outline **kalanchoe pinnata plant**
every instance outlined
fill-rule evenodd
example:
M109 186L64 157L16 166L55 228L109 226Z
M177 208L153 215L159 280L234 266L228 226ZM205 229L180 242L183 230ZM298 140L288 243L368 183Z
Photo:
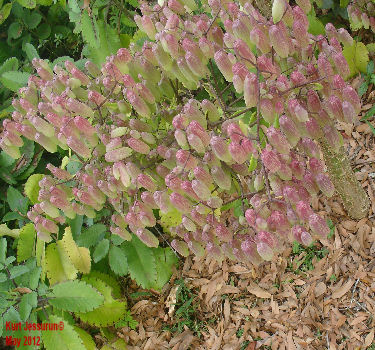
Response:
M220 260L226 257L256 264L270 259L283 249L284 243L294 239L305 245L328 235L329 229L324 218L311 210L311 199L320 192L329 197L334 194L334 186L321 159L320 144L324 146L336 168L341 169L337 156L342 149L342 137L335 127L335 120L352 123L362 107L357 92L344 80L349 74L349 67L342 53L342 44L352 39L347 32L329 32L327 37L310 35L308 31L307 7L291 6L283 0L275 0L272 9L272 18L266 18L248 1L233 2L210 0L199 10L193 0L178 0L152 5L146 2L141 5L142 16L135 16L136 23L150 38L140 47L136 43L110 57L100 69L89 61L84 73L68 61L64 69L56 65L52 71L47 62L35 59L33 63L39 76L33 76L14 102L13 120L5 121L0 145L11 156L18 157L23 137L36 141L50 152L70 148L82 163L82 168L74 175L50 165L51 175L40 181L39 203L35 204L28 216L35 224L40 237L48 241L66 217L72 218L77 214L95 217L97 211L108 205L113 209L111 232L129 240L134 232L147 246L155 247L159 242L152 229L157 223L154 210L159 210L159 215L175 214L177 223L168 229L175 235L170 245L185 257L191 252L200 257L207 253ZM232 90L244 107L237 107L218 86L220 72L227 83L225 90ZM345 184L355 181L347 200L349 204L356 195L365 197L349 168ZM230 206L237 202L241 215L234 216ZM252 114L250 121L241 120L246 113ZM209 98L198 98L200 92L205 92Z
M372 0L353 0L348 7L348 15L351 27L354 30L358 30L362 28L367 29L371 29L375 34L375 2Z

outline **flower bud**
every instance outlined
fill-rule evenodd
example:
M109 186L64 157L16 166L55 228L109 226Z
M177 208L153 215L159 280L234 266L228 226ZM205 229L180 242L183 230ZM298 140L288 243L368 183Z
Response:
M184 214L186 214L190 213L191 209L192 209L190 201L181 195L175 192L173 192L170 196L170 202L175 206L177 210Z
M258 80L257 76L253 73L249 73L246 77L244 81L244 89L243 87L244 93L244 98L246 106L250 108L250 107L254 107L257 105L259 92L258 89Z
M286 0L275 0L273 1L272 10L272 15L273 21L274 23L278 23L282 18L285 13L287 8L287 4Z
M309 225L314 234L320 237L325 238L330 232L330 230L326 222L323 218L316 214L312 214L309 218Z
M225 79L229 82L232 82L233 79L232 64L229 59L227 54L222 50L218 50L214 55L214 59L219 69L223 75Z
M189 251L188 244L182 241L174 239L171 243L171 247L177 251L178 253L184 257L188 257L189 255Z
M270 147L266 148L262 150L261 158L264 165L271 173L277 172L281 167L281 163L280 160L275 151L273 151Z
M334 186L328 176L323 173L319 173L315 176L315 180L319 188L323 193L324 195L328 197L328 198L333 196L334 192Z
M231 154L229 153L228 146L225 140L221 137L217 136L213 136L210 141L211 146L213 151L217 158L218 158L226 163L230 163L232 160Z
M230 190L231 186L231 178L222 168L217 166L213 166L211 169L211 174L216 184L222 189L226 190Z
M268 140L273 147L280 153L285 154L289 154L290 148L290 146L285 136L277 129L272 126L271 126L267 129L266 134Z

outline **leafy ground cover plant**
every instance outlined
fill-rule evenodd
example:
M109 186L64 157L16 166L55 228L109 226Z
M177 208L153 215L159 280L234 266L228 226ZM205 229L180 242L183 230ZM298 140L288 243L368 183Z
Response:
M49 152L56 152L58 148L69 149L75 155L78 165L75 173L50 165L51 176L44 177L38 184L38 201L27 215L34 222L40 239L49 242L58 233L59 227L78 214L93 218L106 206L112 213L110 231L126 240L131 240L130 230L149 247L158 247L159 240L150 229L166 216L173 222L168 228L176 237L171 244L181 254L203 256L206 252L220 260L227 257L256 264L272 258L290 238L309 246L315 238L327 237L329 230L325 219L312 211L309 201L320 191L329 198L334 192L333 182L351 216L359 218L366 215L370 201L355 178L342 146L342 139L335 127L335 119L353 123L361 109L357 92L344 80L352 73L342 51L356 44L347 31L326 24L326 36L309 34L307 15L312 6L307 0L294 7L282 0L273 2L272 19L264 18L249 2L230 3L213 0L200 7L190 1L141 6L142 16L134 17L138 26L152 41L138 42L110 57L100 69L93 62L87 62L85 73L68 60L64 68L56 64L53 70L44 60L33 60L39 77L33 76L14 104L13 120L5 122L0 146L15 159L19 156L24 137L36 141ZM325 166L320 157L320 146L325 158Z

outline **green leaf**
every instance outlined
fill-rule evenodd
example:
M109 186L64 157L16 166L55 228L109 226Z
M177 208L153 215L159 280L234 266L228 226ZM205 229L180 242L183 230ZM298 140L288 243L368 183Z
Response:
M31 9L35 8L36 4L36 0L17 0L19 4L26 8Z
M77 216L73 219L68 219L67 222L69 225L71 229L74 240L75 239L80 236L82 228L83 220L83 215L75 215Z
M365 121L374 116L375 114L375 105L374 105L370 108L371 109L367 111L365 115L361 120L361 121Z
M7 213L6 213L2 219L3 222L17 220L22 220L24 219L19 213L15 212L9 212Z
M12 7L12 2L5 4L0 10L0 24L2 24L8 17L11 11Z
M87 11L88 10L84 10L81 15L82 36L83 36L84 41L91 47L95 48L99 48L100 43L99 38L98 30L96 22L95 17L91 18L90 17Z
M81 339L86 350L97 350L96 345L90 334L83 330L83 329L76 326L73 326L74 329L78 334Z
M38 53L34 46L31 44L30 43L26 43L24 49L25 52L29 60L31 61L35 58L40 58Z
M19 234L19 229L13 229L13 230L8 228L5 224L1 224L0 227L0 236L6 235L12 237L17 238Z
M29 317L32 309L36 307L37 307L37 294L34 290L30 293L24 294L21 299L21 301L19 305L19 311L21 319L25 322Z
M122 302L118 300L113 299L112 294L112 288L100 279L91 278L85 276L81 279L91 285L96 289L103 295L105 300L103 305L92 311L85 313L80 313L76 314L81 318L81 320L90 324L102 327L111 325L120 320L123 319L126 313L126 302Z
M138 0L126 0L127 4L128 3L132 6L136 8L140 5L139 4Z
M109 240L107 239L103 239L96 247L93 254L93 258L94 262L98 262L104 258L107 254L109 249Z
M4 264L6 259L7 245L7 240L5 238L1 238L0 241L0 263L3 264Z
M38 266L37 266L29 272L29 286L31 289L35 289L38 287L39 281L41 274L42 269Z
M18 64L18 60L16 57L12 57L10 58L9 58L1 65L0 70L0 75L5 72L8 71L15 71L17 70L19 65Z
M350 1L351 0L340 0L340 7L345 8L347 7Z
M107 229L105 225L101 224L94 224L87 229L82 232L80 236L76 239L76 241L79 246L88 247L94 246L102 236L103 236Z
M8 38L11 39L16 39L20 37L22 33L22 27L20 23L18 22L13 22L8 28Z
M77 271L64 250L55 243L51 243L47 245L45 253L45 260L47 276L49 280L51 285L61 282L64 282L68 280L72 280L76 278Z
M118 275L123 276L127 274L128 272L128 268L127 259L125 254L123 250L119 247L115 246L111 246L110 250L109 251L109 264L113 272Z
M343 50L343 54L347 61L350 68L350 77L360 72L366 73L367 67L369 60L369 56L368 51L365 45L361 42L354 42L353 46L344 46Z
M367 82L363 82L358 89L358 93L360 97L364 95L366 92L368 88L368 84Z
M159 247L152 250L155 257L157 277L153 285L153 289L161 290L163 287L169 280L172 275L173 271L173 267L178 263L178 259L174 253L170 248L163 248Z
M30 200L31 203L34 204L38 203L38 197L40 189L39 182L39 181L43 179L45 175L43 174L32 174L28 179L25 184L24 191L26 195Z
M375 129L370 122L366 120L367 125L369 126L373 134L374 136L375 134Z
M10 267L9 271L10 273L10 279L13 279L22 275L28 272L29 272L29 268L27 266L23 265L18 265Z
M8 188L7 195L7 201L12 211L18 211L25 215L26 215L28 207L28 199L23 196L18 190L11 186Z
M48 38L50 36L51 32L51 26L47 23L41 23L36 29L36 35L40 38L38 39L44 40Z
M17 92L19 89L27 84L30 74L30 73L14 71L10 71L3 73L0 78L0 82L7 88L15 92Z
M36 231L33 223L29 223L24 226L20 229L19 237L17 245L17 261L19 262L24 261L28 259L33 256L36 235Z
M374 73L374 61L371 60L368 64L367 67L367 75L370 75Z
M70 227L66 227L63 239L57 243L64 249L70 260L76 269L80 272L87 274L90 272L91 266L91 261L90 252L88 248L84 247L78 247L76 243L73 239Z
M51 6L53 2L53 0L37 0L37 4L44 6Z
M323 24L315 15L316 14L309 14L307 15L309 23L308 33L315 35L319 35L320 34L325 35L325 28Z
M48 295L49 299L49 303L56 308L68 311L75 312L83 312L83 313L91 311L97 308L104 303L104 296L102 295L95 289L90 285L82 281L74 280L76 281L70 281L55 285L52 289L52 293Z
M25 17L25 22L26 26L30 29L34 29L38 26L41 21L42 17L38 12L33 11L33 12L30 13L30 15ZM32 1L31 0L28 0L28 1ZM33 1L35 1L36 0L32 0Z
M133 235L131 241L124 242L123 246L127 259L128 263L128 267L131 278L144 288L149 288L156 279L157 273L155 267L155 257L151 249L141 242L137 236Z
M64 321L64 319L59 317L55 315L49 315L49 322L59 324L64 328L56 331L42 331L42 337L44 345L47 350L86 350L83 344L82 340L78 334L70 324Z

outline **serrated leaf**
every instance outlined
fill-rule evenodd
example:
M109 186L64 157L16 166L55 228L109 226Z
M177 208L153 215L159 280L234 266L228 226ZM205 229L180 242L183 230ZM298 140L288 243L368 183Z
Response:
M36 231L33 223L30 223L25 225L20 229L18 242L17 243L17 261L19 262L24 261L28 259L33 256L34 249L35 243Z
M104 258L107 254L109 249L109 240L107 239L103 239L96 247L93 253L93 258L94 262L98 262Z
M2 24L8 17L11 11L12 7L12 2L5 4L0 10L0 24Z
M85 313L93 310L97 308L104 303L104 296L95 289L90 285L82 281L74 280L76 281L70 281L54 285L52 289L52 293L48 295L49 299L49 303L56 308L68 311L75 312L80 312Z
M157 273L157 277L153 285L153 289L161 290L164 286L169 280L172 275L173 271L173 267L178 263L178 259L174 253L170 248L163 248L159 247L152 250L155 257L155 263Z
M30 293L24 294L21 298L21 300L19 304L19 311L21 319L25 322L29 317L32 309L36 307L37 307L37 294L34 290Z
M29 272L29 268L27 266L23 265L17 265L9 268L10 275L10 279L13 279L22 275L28 272Z
M96 345L90 334L85 331L81 328L76 326L73 326L74 329L77 333L81 339L86 350L97 350Z
M99 48L100 43L99 38L98 30L96 22L95 17L91 18L88 13L87 10L84 10L81 15L81 21L82 35L85 42L90 46L94 48Z
M363 82L358 89L358 93L361 98L366 92L368 88L368 84L367 82Z
M94 224L87 229L82 232L80 236L76 239L77 244L80 246L86 247L90 247L96 244L100 238L106 231L107 229L105 225L101 224Z
M110 343L104 345L100 350L126 350L127 348L127 346L124 340L120 338L112 340Z
M21 194L18 190L11 186L10 186L7 191L7 201L11 210L16 212L20 212L25 215L26 215L28 207L28 199Z
M85 313L77 313L81 320L90 324L93 325L102 327L111 325L120 320L125 316L126 312L126 303L118 300L113 299L112 294L112 288L106 284L101 280L84 276L82 280L91 285L96 289L103 295L105 300L103 305L92 311Z
M90 252L88 248L82 247L78 247L72 236L71 229L67 227L63 238L61 241L61 243L70 260L73 264L77 270L85 274L89 273L91 268L91 261Z
M30 200L31 203L34 204L38 203L38 197L40 189L39 183L40 179L41 181L45 175L43 174L34 174L30 176L26 182L24 187L24 191L26 195Z
M47 350L86 350L80 337L78 334L70 324L64 321L64 319L59 317L55 315L49 315L49 323L63 324L63 329L56 331L42 331L42 337L44 345Z
M63 248L58 246L58 243L50 243L46 249L45 256L45 260L47 276L49 280L51 285L69 280L75 279L77 274L77 270L76 269L69 259Z
M24 47L24 51L25 51L27 56L30 61L35 58L40 58L38 53L34 46L30 43L26 43Z
M83 221L83 215L76 215L74 219L67 219L67 222L71 229L72 235L74 240L76 240L79 236L81 233Z
M123 250L119 247L115 246L111 246L109 250L109 263L110 267L115 274L122 276L126 275L128 271L128 267L127 260L126 256Z
M0 82L7 88L15 92L17 92L19 89L27 84L30 74L30 73L14 71L8 71L4 73L3 73L0 78Z
M38 286L39 280L41 275L41 271L42 271L41 267L37 266L32 270L30 271L29 276L29 287L32 289L36 289Z
M124 242L123 247L125 253L127 258L128 263L128 267L131 278L144 288L149 288L156 279L157 275L155 265L155 258L153 254L151 249L141 242L137 236L133 235L131 241Z
M114 298L120 298L121 296L121 288L119 283L116 278L115 278L111 275L106 274L98 271L92 271L87 275L83 277L85 278L92 279L92 278L101 280L102 281L106 284L112 288L112 294Z

